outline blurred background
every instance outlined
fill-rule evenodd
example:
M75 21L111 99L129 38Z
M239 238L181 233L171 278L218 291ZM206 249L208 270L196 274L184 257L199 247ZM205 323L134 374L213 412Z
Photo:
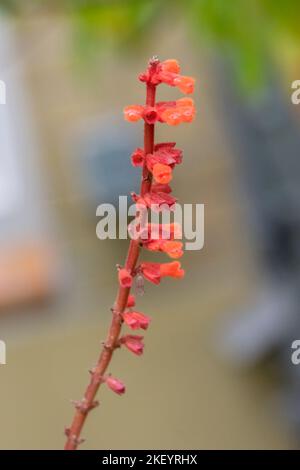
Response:
M117 196L138 189L138 172L130 166L129 155L134 148L142 144L142 124L130 125L122 121L123 106L144 101L144 86L137 81L137 74L144 70L150 56L179 59L184 74L197 77L195 97L198 113L195 123L177 128L159 126L157 140L176 140L178 147L184 149L184 164L174 177L175 193L183 203L205 203L205 246L202 251L186 252L183 262L187 275L179 285L166 281L159 289L146 285L146 295L138 299L138 308L154 318L146 337L146 350L142 360L124 352L116 353L110 371L126 383L128 393L120 398L102 388L100 408L90 416L84 433L86 449L261 449L298 448L300 440L300 368L291 363L291 342L300 338L299 298L300 264L299 255L300 107L291 104L291 82L300 78L298 2L294 0L175 0L84 1L80 0L0 0L0 79L6 83L6 104L0 106L0 339L7 343L7 365L0 365L0 449L60 449L64 443L63 429L70 421L73 411L69 399L80 399L109 324L111 307L117 288L115 264L123 262L128 241L96 239L96 207L103 202L116 202ZM177 90L159 87L159 100L179 97Z

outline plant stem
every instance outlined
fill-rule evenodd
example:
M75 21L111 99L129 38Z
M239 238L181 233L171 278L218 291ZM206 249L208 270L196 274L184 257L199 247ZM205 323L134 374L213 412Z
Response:
M76 404L76 411L70 428L66 431L67 439L65 446L65 450L76 450L80 442L80 435L89 411L98 405L94 400L98 390L102 382L102 379L110 363L120 335L122 324L121 315L124 311L126 307L128 298L130 292L130 288L125 288L120 286L118 292L112 311L112 318L107 337L96 365L91 372L91 377L90 382L85 391L83 400ZM132 273L136 266L139 257L140 247L138 240L131 240L129 246L128 252L125 264L126 269ZM153 153L154 147L154 124L144 124L144 147L145 155L149 153ZM140 191L141 196L150 191L152 180L152 176L144 163L142 174L141 188ZM153 107L155 103L156 86L147 83L146 105Z

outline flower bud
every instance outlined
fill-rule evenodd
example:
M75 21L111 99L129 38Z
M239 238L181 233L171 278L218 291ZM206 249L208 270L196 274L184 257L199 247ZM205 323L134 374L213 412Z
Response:
M124 394L126 389L126 388L123 382L118 379L111 376L108 376L105 380L106 383L109 388L116 393L120 395Z

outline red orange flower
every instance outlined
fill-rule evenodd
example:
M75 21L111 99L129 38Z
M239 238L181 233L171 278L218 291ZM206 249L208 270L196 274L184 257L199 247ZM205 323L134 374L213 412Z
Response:
M195 109L193 100L188 98L183 98L178 100L177 99L175 106L165 106L165 109L160 112L160 119L170 125L177 125L183 122L192 122L195 116Z
M144 153L143 149L139 148L137 148L131 155L131 160L132 164L134 167L143 166L144 158Z
M195 109L193 100L188 98L183 98L176 101L162 102L157 103L155 106L151 107L147 106L135 105L127 106L124 110L124 116L126 121L135 122L143 118L148 124L153 124L158 121L166 123L170 125L176 125L182 122L192 122L195 116Z
M143 244L148 250L153 251L160 251L165 253L171 258L180 258L183 254L183 243L178 241L167 240L163 240L162 239L158 240L153 240L148 243Z
M131 294L128 296L127 305L126 304L127 308L130 308L135 306L135 296Z
M154 124L158 119L159 117L158 113L158 109L155 107L146 106L144 109L143 116L144 119L146 123L150 124Z
M172 192L172 191L171 187L167 184L162 184L153 182L151 188L152 193L164 193L168 194Z
M188 94L193 93L195 81L193 77L185 76L180 75L180 67L178 61L173 59L172 59L161 62L156 68L151 70L149 69L144 73L139 76L140 80L151 84L156 85L160 83L164 83L173 86L177 86L183 93Z
M191 77L186 76L182 76L178 75L178 76L174 78L174 85L178 87L184 94L190 94L194 92L195 79Z
M135 354L138 355L142 355L144 349L143 336L131 335L126 335L122 337L121 337L119 341L120 345L124 345L129 350Z
M176 164L180 164L182 161L182 151L169 146L161 146L152 154L148 154L146 157L147 168L152 172L153 166L157 163L168 165L173 169Z
M180 262L175 261L168 263L151 263L147 262L141 263L141 270L145 278L151 282L155 284L159 284L162 277L166 277L167 276L179 279L183 277L185 273L181 266Z
M155 223L147 223L142 229L140 233L141 238L146 242L150 242L154 240L171 240L178 239L182 238L182 228L180 224L176 223L159 224Z
M152 173L154 178L158 183L163 184L167 184L171 181L172 177L172 171L171 166L160 163L155 163L153 167Z
M141 262L141 271L144 277L149 281L155 284L159 284L161 279L160 268L160 263L143 262L142 264Z
M131 287L132 283L132 277L128 270L125 268L120 268L118 272L118 276L120 285L125 288Z
M160 64L162 71L167 72L178 74L180 73L180 67L178 61L175 59L169 59L164 61Z
M124 322L132 329L135 330L140 328L146 330L148 327L151 320L150 317L147 316L140 312L136 311L129 311L131 312L126 312L122 314Z
M159 211L163 209L169 208L170 210L174 210L174 205L177 199L170 195L166 192L154 191L152 190L151 192L147 193L142 197L132 192L132 197L137 206L146 207L147 207L154 211Z
M185 273L181 266L180 262L176 261L168 263L165 263L160 265L160 271L161 277L169 276L170 277L177 278L179 279L183 277Z
M144 107L140 105L129 105L124 108L124 119L130 122L135 122L141 119L144 111Z

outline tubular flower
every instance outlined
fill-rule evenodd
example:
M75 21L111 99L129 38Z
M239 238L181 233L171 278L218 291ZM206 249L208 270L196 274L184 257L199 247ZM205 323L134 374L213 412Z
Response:
M160 120L170 125L177 125L183 122L192 122L195 116L195 109L193 100L188 98L184 98L177 100L175 106L165 106L160 112Z
M151 251L160 251L165 253L171 258L176 258L174 259L180 258L183 254L183 243L178 241L162 240L153 240L147 243L144 243L145 248L146 248Z
M161 63L161 70L164 72L166 72L178 74L180 73L180 67L178 61L174 59L169 59L162 62Z
M182 76L178 75L180 76L175 77L173 82L175 87L176 85L183 94L189 94L193 93L194 89L195 82L194 78L186 76Z
M130 122L135 122L143 118L146 123L150 124L154 124L158 121L170 125L177 125L183 122L192 122L195 116L195 108L193 100L189 98L183 98L176 101L159 102L154 107L135 105L127 106L124 110L124 119Z
M148 281L153 283L154 284L159 284L161 279L160 267L160 263L143 262L140 267L143 275Z
M148 223L143 226L141 232L140 230L140 235L143 241L147 243L151 242L155 240L169 240L173 241L174 239L178 239L182 238L182 229L181 225L177 223L163 224L152 223Z
M131 294L128 297L127 303L126 307L129 308L134 307L135 305L135 296Z
M122 337L121 337L119 341L119 345L124 345L128 350L139 356L143 354L144 346L143 340L143 336L131 335L126 335Z
M131 287L132 283L132 277L128 270L124 268L120 268L122 269L119 269L118 274L119 282L121 287L127 288Z
M172 192L172 190L170 186L168 184L152 183L152 185L151 189L152 193L164 193L168 194Z
M169 143L164 144L159 144L155 146L155 150L153 153L149 153L145 158L145 153L143 149L137 147L131 155L131 162L134 167L143 166L146 157L146 161L148 170L152 172L153 167L156 163L160 163L164 165L168 165L173 169L175 165L179 165L182 161L182 150L173 148L177 144Z
M160 265L160 271L161 277L169 276L170 277L177 278L179 279L183 277L185 273L181 266L180 262L176 261L168 263L165 263Z
M155 212L159 212L160 210L168 208L172 211L176 202L176 198L172 197L166 192L154 191L150 191L152 192L147 193L142 197L133 193L132 197L138 208L148 207Z
M123 319L126 325L127 324L131 329L135 330L138 329L142 329L146 330L148 327L151 320L150 317L147 316L140 312L136 311L129 311L131 312L127 312L123 313Z
M153 175L156 182L160 184L167 184L171 181L172 177L172 170L176 164L180 164L182 161L182 151L179 149L175 149L171 147L165 147L158 148L153 154L148 154L146 157L146 164L148 169Z
M151 154L147 155L147 166L152 164L151 163L151 159L153 163L154 162L162 163L168 165L169 165L173 168L176 164L180 164L182 161L182 150L169 146L161 146L156 149L152 156L152 160L150 157Z
M151 263L147 262L141 263L141 271L144 277L149 281L155 284L159 284L162 277L170 277L178 279L183 278L185 273L181 266L180 262L175 261L168 263Z
M172 171L171 166L160 163L156 163L153 167L152 173L155 180L156 181L161 184L168 184L172 179Z
M177 199L164 192L149 192L151 193L146 193L144 196L144 200L147 206L153 210L154 210L157 205L160 209L163 205L163 209L167 206L172 210L175 203L176 203Z
M150 124L154 124L159 118L159 110L155 107L145 106L147 107L144 107L143 117L146 123Z
M156 85L160 83L164 83L168 85L178 87L180 91L186 94L193 93L194 89L195 80L193 77L185 76L180 75L180 68L179 64L177 60L171 59L160 63L155 71L147 71L139 76L139 79L144 82L151 83L152 85Z
M163 245L162 250L164 252L171 258L177 259L183 256L183 243L178 241L171 241L165 240L167 241L163 241Z
M131 161L133 166L136 167L143 166L145 156L144 153L143 149L139 148L137 148L131 155Z
M144 110L144 107L140 105L131 105L124 108L124 119L130 122L134 122L138 121L142 118Z
M118 379L111 376L107 376L109 377L106 377L105 381L108 387L113 391L119 395L121 395L125 393L126 388L123 382L122 382Z

